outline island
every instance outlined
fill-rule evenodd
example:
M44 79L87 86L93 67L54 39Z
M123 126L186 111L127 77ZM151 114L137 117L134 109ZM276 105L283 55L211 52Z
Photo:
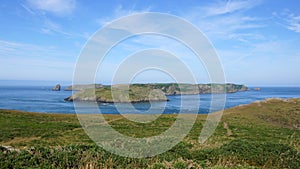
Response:
M61 89L61 85L60 84L56 84L53 88L52 90L55 91L60 91Z
M250 90L244 85L230 83L224 84L187 84L165 83L151 83L149 84L133 84L127 85L123 84L113 85L97 85L93 84L89 85L78 85L69 87L69 89L81 89L77 87L80 86L82 90L80 90L69 97L65 98L66 101L95 101L105 103L111 103L120 102L127 103L129 102L134 103L139 102L162 101L168 101L168 98L165 96L174 95L187 95L219 93L232 93Z

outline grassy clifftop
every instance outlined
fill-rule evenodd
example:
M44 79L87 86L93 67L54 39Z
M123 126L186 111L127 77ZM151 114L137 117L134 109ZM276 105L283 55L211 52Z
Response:
M143 159L136 159L121 157L107 152L93 143L84 132L79 123L75 115L54 115L5 110L0 110L0 145L4 145L0 148L0 168L25 168L30 167L53 168L165 168L280 168L298 168L300 164L300 99L291 99L287 100L275 99L257 102L248 105L244 105L225 110L222 119L213 136L209 138L205 144L200 144L198 141L199 134L207 115L198 115L196 122L192 130L182 142L169 151L154 157ZM106 121L116 130L126 135L133 137L140 137L156 135L166 130L176 119L176 115L163 115L153 122L147 123L138 123L130 121L119 115L105 115ZM16 149L9 148L3 146L11 146Z
M78 92L67 98L64 100L71 101L85 101L112 102L136 102L159 101L167 101L166 95L192 94L222 93L230 93L249 90L246 86L242 85L232 84L185 84L165 83L167 84L159 83L155 84L131 84L128 89L127 85L99 86L95 88L90 88L96 85L81 85L82 89ZM70 86L69 89L76 88L76 86Z
M108 103L117 102L138 102L159 101L166 101L168 100L164 93L160 90L159 89L155 89L154 90L152 86L144 85L131 85L128 90L126 85L116 85L112 87L110 86L104 86L100 88L93 89L89 88L82 90L65 99L65 100L70 101L95 101Z

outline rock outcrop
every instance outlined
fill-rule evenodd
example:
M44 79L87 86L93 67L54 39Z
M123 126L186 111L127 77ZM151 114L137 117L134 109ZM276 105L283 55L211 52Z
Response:
M15 148L11 146L0 145L0 151L4 152L5 153L17 152L21 152L20 149Z
M69 97L64 100L69 101L93 101L110 103L117 102L137 102L160 101L166 101L168 100L166 96L171 95L178 95L199 94L222 93L231 93L245 91L250 90L244 85L240 85L228 83L229 84L181 84L169 83L167 84L133 84L129 85L123 85L103 86L96 88L87 88L83 89Z
M54 86L52 90L55 91L60 91L61 90L61 86L62 85L58 84Z

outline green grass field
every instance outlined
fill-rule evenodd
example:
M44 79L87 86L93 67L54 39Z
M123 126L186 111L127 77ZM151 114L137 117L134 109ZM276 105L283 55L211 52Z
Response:
M50 114L30 113L8 110L0 110L0 151L0 168L155 168L229 168L299 168L300 164L300 99L281 100L277 99L269 100L236 107L225 110L222 119L213 136L208 139L206 143L202 144L198 142L199 134L206 118L206 115L198 115L196 122L188 135L177 145L170 150L162 154L149 158L138 159L123 157L109 153L93 143L85 133L78 121L76 115L62 115ZM106 120L111 126L119 132L132 137L145 137L157 135L169 128L174 122L178 116L174 115L163 115L153 122L147 123L137 123L128 120L119 115L105 115ZM3 146L11 146L17 150L9 150Z

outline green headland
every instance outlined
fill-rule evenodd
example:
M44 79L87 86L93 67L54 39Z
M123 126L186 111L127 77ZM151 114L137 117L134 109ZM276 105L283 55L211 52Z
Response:
M78 85L70 86L65 89L70 90L79 90L78 92L67 98L64 100L71 101L93 101L109 103L118 102L138 102L161 101L167 101L167 95L173 95L196 94L223 93L231 93L245 91L249 89L245 85L231 84L232 83L224 84L186 84L164 83L156 83L154 84L134 84L128 85L122 84L109 86L105 86L97 84L85 85Z
M85 133L78 121L75 115L44 114L38 113L31 113L9 110L0 110L0 168L148 168L152 169L167 168L215 168L215 169L226 168L299 168L300 164L300 99L290 99L286 100L278 99L268 99L268 100L257 102L247 105L243 105L225 110L222 118L214 134L203 145L198 142L199 135L207 115L198 115L197 119L190 133L177 145L170 150L162 154L149 158L138 159L122 157L112 154L94 144ZM178 117L175 115L162 115L156 120L149 123L138 123L130 121L119 115L104 115L108 123L116 130L126 135L133 137L146 137L159 134L169 128Z

